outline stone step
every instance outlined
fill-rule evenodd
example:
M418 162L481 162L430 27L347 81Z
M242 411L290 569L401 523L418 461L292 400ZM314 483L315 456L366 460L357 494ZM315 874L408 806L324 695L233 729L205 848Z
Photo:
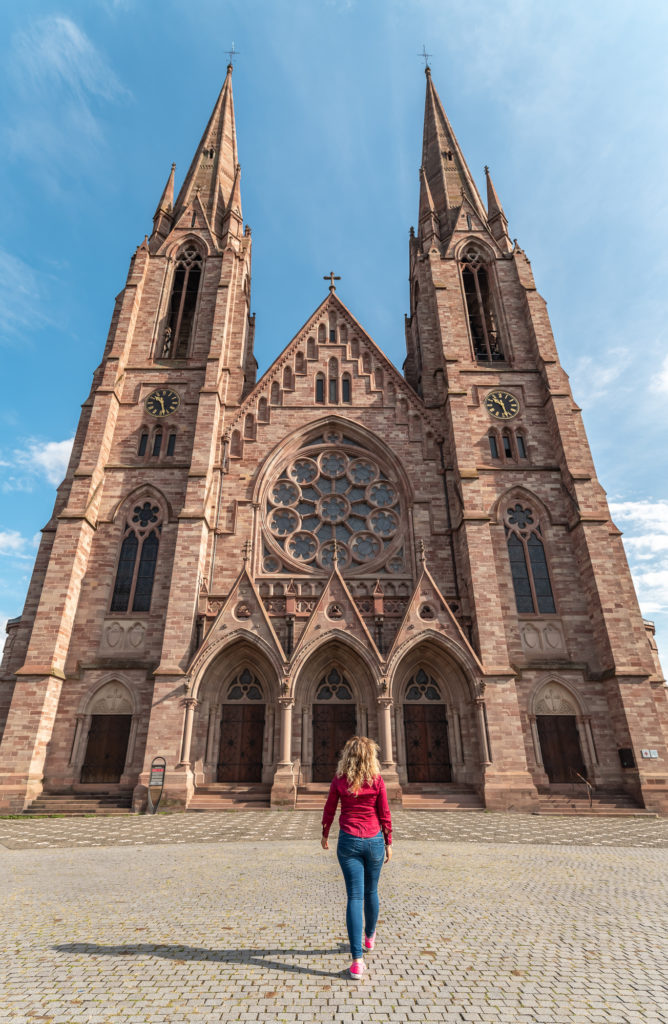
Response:
M658 818L659 816L656 812L636 807L628 807L620 808L608 807L590 808L577 805L571 807L555 808L541 808L531 813L542 816L581 816L604 817L621 817Z
M69 816L78 816L91 814L100 815L115 815L132 813L132 791L111 792L100 793L41 793L22 814L27 815L62 814Z

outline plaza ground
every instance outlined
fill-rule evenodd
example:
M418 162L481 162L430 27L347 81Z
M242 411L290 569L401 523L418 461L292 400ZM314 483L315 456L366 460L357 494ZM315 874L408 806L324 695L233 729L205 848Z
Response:
M348 979L343 886L333 848L326 854L319 846L319 814L252 812L103 819L0 820L0 874L3 892L0 1021L15 1024L175 1024L216 1021L323 1022L477 1021L510 1024L668 1024L668 917L667 910L668 822L661 819L544 819L521 815L396 813L394 859L381 876L381 913L376 950L367 956L368 972L360 984Z

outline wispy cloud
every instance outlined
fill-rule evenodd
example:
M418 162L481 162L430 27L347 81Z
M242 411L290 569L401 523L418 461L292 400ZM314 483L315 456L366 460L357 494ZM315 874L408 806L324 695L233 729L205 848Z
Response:
M652 390L656 391L662 394L668 395L668 355L666 355L656 376L652 382Z
M600 361L592 356L586 355L580 357L570 371L571 384L574 396L577 402L588 407L605 397L609 392L610 388L623 376L628 368L634 364L632 353L620 347L611 350L606 364L602 366Z
M19 531L12 529L4 530L0 528L0 557L5 556L22 559L34 559L34 553L32 549L35 545L30 540L22 535Z
M0 280L4 281L0 292L0 342L11 341L16 334L23 331L27 327L43 326L50 321L43 311L44 305L44 288L41 276L18 257L0 248Z
M0 466L8 467L11 471L2 482L2 490L6 492L15 491L31 491L40 478L52 485L58 485L65 475L73 442L73 438L62 441L29 441L23 448L15 449L11 455L0 460Z
M71 168L77 160L89 161L92 153L103 144L103 133L95 108L99 103L116 101L129 95L104 56L76 23L68 17L58 15L37 20L13 37L10 68L16 91L16 101L13 105L14 118L8 130L9 151L13 156L45 165L51 173L54 165Z
M668 500L648 500L612 502L610 508L614 521L624 532L624 542L643 614L649 615L668 612Z

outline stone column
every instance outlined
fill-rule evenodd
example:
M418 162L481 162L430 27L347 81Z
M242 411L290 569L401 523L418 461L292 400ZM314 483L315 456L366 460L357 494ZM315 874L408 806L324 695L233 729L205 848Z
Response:
M379 697L377 701L380 739L382 776L385 782L388 799L392 804L400 804L402 793L396 766L393 756L392 735L392 729L391 724L393 701L391 697Z
M216 728L216 722L220 714L220 704L215 704L210 707L207 735L205 763L210 766L215 763L214 750L214 736Z
M82 731L85 716L80 714L76 716L76 724L69 762L69 766L76 767L79 763L79 759L78 757Z
M188 697L183 699L182 704L185 708L185 714L181 754L180 767L190 767L190 757L194 716L195 711L198 706L198 702L196 698Z
M529 719L536 763L539 767L543 768L542 752L537 727L536 715L530 715Z
M478 724L480 747L482 756L481 761L482 765L486 766L492 763L487 734L487 729L485 717L485 702L483 697L477 697L475 700L476 712Z
M274 777L271 793L271 806L277 808L293 808L296 794L295 780L293 776L291 751L292 741L292 714L295 701L292 696L279 697L280 717L280 757Z
M453 719L453 729L454 733L457 763L463 766L464 762L463 746L462 744L461 725L460 714L458 708L453 707L452 711Z

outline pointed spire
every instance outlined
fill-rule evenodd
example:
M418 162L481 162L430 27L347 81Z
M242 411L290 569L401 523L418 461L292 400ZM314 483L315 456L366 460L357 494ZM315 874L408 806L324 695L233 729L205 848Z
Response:
M444 244L455 225L457 212L466 198L484 222L486 217L483 203L451 126L432 81L430 70L428 66L425 70L426 78L426 91L422 159L425 187L421 186L420 215L426 212L426 192L428 187L435 216L440 226L440 241ZM424 243L425 239L420 232L420 240Z
M216 235L222 235L223 220L232 200L238 208L235 212L241 217L238 156L232 87L232 67L229 63L225 80L176 201L175 210L176 216L198 196L209 225Z
M511 245L508 233L508 223L500 201L491 178L488 165L484 167L485 170L487 189L488 222L493 236L510 252Z
M153 217L153 230L152 237L158 235L165 239L171 228L173 221L174 189L175 163L172 163L169 176Z

